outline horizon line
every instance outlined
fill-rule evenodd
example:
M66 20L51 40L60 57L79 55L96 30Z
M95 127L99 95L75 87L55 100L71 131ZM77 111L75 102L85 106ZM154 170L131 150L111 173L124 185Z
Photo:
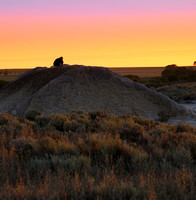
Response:
M113 68L164 68L169 65L165 65L167 66L141 66L133 67L135 66L129 67L115 67L99 66L90 66L93 67L98 67ZM39 67L44 67L42 68L46 67L49 68L53 66L48 67L46 66L37 66L35 67L31 67L29 68L25 67L17 68L19 67L13 68L15 67L11 68L1 68L0 66L0 70L10 70L14 69L12 70L28 69L33 69ZM177 64L177 67L193 67L196 65L188 65L178 66ZM83 65L81 64L73 64L76 65ZM88 66L90 65L85 65ZM72 66L71 64L70 66ZM84 64L83 66L85 66Z

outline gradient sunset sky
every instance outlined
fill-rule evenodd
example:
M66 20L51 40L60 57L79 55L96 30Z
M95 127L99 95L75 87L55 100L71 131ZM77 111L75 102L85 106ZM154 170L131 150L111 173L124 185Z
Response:
M40 66L51 66L55 58L62 56L64 57L64 62L68 64L80 64L97 66L114 67L161 66L165 66L169 64L186 65L192 65L196 58L196 0L2 0L0 3L0 68L30 68Z

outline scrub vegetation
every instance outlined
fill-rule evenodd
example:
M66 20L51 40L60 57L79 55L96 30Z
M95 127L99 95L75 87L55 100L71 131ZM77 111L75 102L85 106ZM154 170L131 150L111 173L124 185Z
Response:
M194 200L196 196L196 128L183 123L176 125L169 125L159 122L130 115L117 116L108 114L104 111L92 112L74 112L65 115L61 114L42 115L36 111L29 111L24 117L5 114L0 114L0 199L68 199L133 199L166 200L170 199L177 200Z
M160 77L143 77L143 78L133 75L126 75L126 77L136 82L139 82L144 84L148 87L167 96L173 100L178 102L183 101L189 101L196 100L196 68L195 66L191 67L179 67L175 65L169 65L165 67L165 68L162 72Z
M156 91L161 93L167 96L173 100L178 102L183 101L189 101L196 100L196 82L191 82L193 83L178 83L169 85L165 85L158 87L155 89Z

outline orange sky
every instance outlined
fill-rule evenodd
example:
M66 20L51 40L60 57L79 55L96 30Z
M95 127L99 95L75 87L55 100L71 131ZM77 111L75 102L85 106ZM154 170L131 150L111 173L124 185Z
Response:
M2 14L0 20L1 27L0 36L0 68L30 68L40 66L51 66L55 58L62 56L64 57L64 62L68 64L80 64L97 66L116 67L159 66L165 66L169 64L176 64L180 66L185 65L192 65L196 57L196 16L195 12L186 13L182 12L180 13L169 13L166 15L162 13L140 13L112 15L103 14L98 16L93 14L73 15L70 13L65 15L60 13L55 15L30 15L32 14L18 15L14 14L9 16L6 14Z

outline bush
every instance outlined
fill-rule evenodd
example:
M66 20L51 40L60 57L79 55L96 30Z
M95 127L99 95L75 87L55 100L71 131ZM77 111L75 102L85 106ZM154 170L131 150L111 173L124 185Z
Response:
M35 119L35 121L39 126L40 127L44 127L48 125L50 121L52 116L48 115L50 116L38 115L37 115Z
M54 126L56 129L62 132L64 131L64 123L68 121L69 121L69 120L68 116L61 114L56 114L52 120L50 121L50 125Z
M141 139L142 137L142 135L144 131L144 127L140 125L136 124L134 125L133 126L128 128L129 127L122 128L119 132L121 138L125 140L135 142Z
M31 121L35 121L35 118L40 115L42 114L38 111L36 110L30 110L26 112L25 115L26 119L30 120Z
M135 82L139 82L142 83L143 82L140 78L139 76L133 75L127 75L124 77L126 77Z
M8 124L11 120L12 118L10 114L6 113L7 114L1 114L0 117L0 125L4 125Z
M196 81L196 70L191 67L179 67L173 64L174 65L169 65L165 67L165 68L162 72L161 77L162 75L162 78L166 79L170 82L173 82L181 80L190 81Z

